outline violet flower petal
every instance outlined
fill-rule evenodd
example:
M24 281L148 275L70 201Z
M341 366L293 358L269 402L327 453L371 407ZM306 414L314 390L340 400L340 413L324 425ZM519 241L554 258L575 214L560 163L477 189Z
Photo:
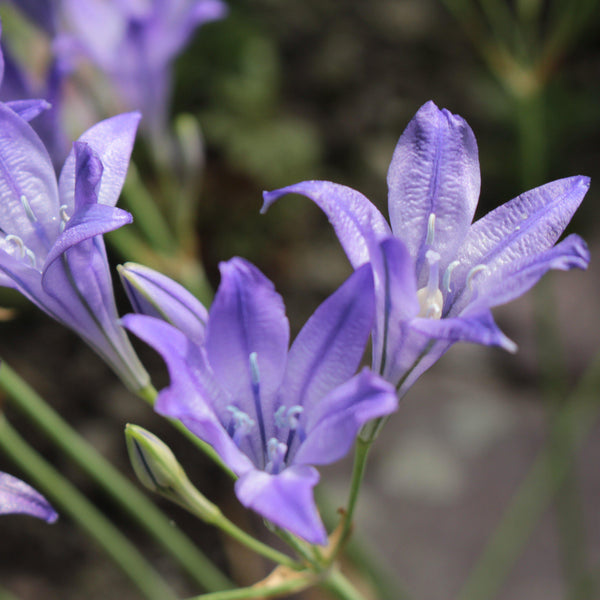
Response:
M481 279L481 283L475 278L473 286L474 299L467 305L466 312L476 311L480 307L490 307L506 303L522 295L535 285L548 270L569 270L573 268L585 269L589 265L590 255L586 243L577 234L571 234L559 243L539 255L527 256L511 263L506 263L502 268L498 269L490 276Z
M110 206L115 206L122 189L125 180L137 129L141 115L135 112L121 114L102 121L93 126L80 136L78 142L87 143L99 158L103 166L103 173L98 192L98 203ZM72 212L74 205L76 152L73 147L66 160L59 178L59 191L62 204L67 207L67 212Z
M259 378L261 404L267 404L281 384L285 367L289 341L289 327L281 297L275 290L273 284L254 266L240 258L235 258L220 264L221 282L209 312L205 343L209 362L219 382L239 404L240 408L248 415L256 415L256 422L264 422L266 429L270 429L268 422L270 416L257 414L260 410L252 391L256 384L255 379ZM259 373L253 373L251 354L255 357Z
M24 482L6 473L0 472L0 514L27 514L44 520L49 523L53 523L58 519L58 515L41 494Z
M294 405L303 407L307 411L313 410L330 391L352 377L360 363L373 322L374 304L373 279L369 265L364 265L351 275L342 286L319 306L301 330L291 347L281 395L288 406Z
M263 192L264 202L260 213L264 213L279 197L291 193L305 195L318 205L323 211L331 222L343 248L352 264L355 268L370 260L369 251L369 240L374 237L377 241L392 234L389 226L377 208L364 196L352 188L326 181L307 181L269 192Z
M313 544L326 545L327 536L314 501L313 490L319 479L319 474L313 467L302 465L295 465L288 468L276 475L257 470L250 471L238 480L235 485L236 494L243 505L254 510L275 524L288 530Z
M40 99L30 99L26 100L18 100L6 102L6 105L23 119L26 121L30 121L45 111L51 108L51 106L46 100Z
M370 420L388 415L396 410L398 403L393 386L365 369L359 374L333 390L319 402L308 416L306 428L306 438L292 457L292 464L310 464L314 465L329 464L338 460L347 454L352 446L361 427Z
M0 223L3 230L8 234L18 235L27 249L43 260L47 253L53 240L58 236L60 223L58 192L53 167L47 152L39 138L27 123L8 107L0 102ZM6 236L0 244L0 248L6 249Z
M444 109L440 110L431 101L422 106L410 122L398 142L388 171L389 203L390 219L394 235L403 240L415 261L418 281L422 286L420 274L423 266L426 242L431 214L435 214L435 239L427 246L444 257L451 256L464 238L471 223L477 204L480 188L480 177L477 145L473 132L464 119ZM442 258L442 269L447 266Z
M159 393L155 406L155 411L167 417L180 419L185 426L196 435L211 445L228 466L238 475L243 474L254 467L248 456L237 447L221 423L217 411L226 412L226 406L232 401L211 374L204 352L186 337L185 334L162 320L144 315L128 314L122 320L124 326L160 353L167 365L170 377L170 385Z
M490 275L496 269L510 262L542 252L552 247L569 222L589 188L590 181L588 177L576 176L551 182L526 192L492 211L473 224L457 254L457 259L460 263L452 273L452 285L455 290L463 289L469 271L475 266L484 265ZM487 275L483 274L478 278L483 281Z

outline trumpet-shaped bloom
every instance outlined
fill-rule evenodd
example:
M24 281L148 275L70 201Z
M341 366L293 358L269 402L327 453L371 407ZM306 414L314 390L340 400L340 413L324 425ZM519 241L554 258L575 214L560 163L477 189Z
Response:
M28 514L52 523L57 520L58 516L57 514L41 494L25 483L17 478L6 473L0 472L0 514Z
M138 360L118 319L113 295L112 284L102 234L131 222L132 215L115 207L126 173L139 116L135 113L120 115L99 123L82 135L67 158L58 182L48 154L38 136L25 121L5 105L0 103L0 285L15 288L45 312L83 337L134 390L147 385L148 377Z
M159 352L167 364L171 379L170 386L160 393L155 408L160 414L179 419L194 433L211 445L239 478L234 489L240 501L277 525L287 529L312 543L325 544L326 534L313 499L313 488L320 477L313 465L327 464L339 459L350 449L360 427L369 420L389 414L398 404L392 385L367 370L355 375L372 325L374 302L372 276L368 265L358 270L318 308L298 335L288 353L289 327L282 300L270 281L255 267L237 257L220 266L222 279L209 313L204 342L200 344L169 323L146 315L126 315L125 325Z
M496 327L489 308L514 299L529 289L550 269L586 268L590 258L585 242L574 234L555 244L589 188L589 178L579 176L558 180L526 192L471 224L479 197L480 179L477 145L472 130L462 118L429 102L417 112L398 141L388 172L390 226L374 205L356 190L326 181L308 181L264 194L263 211L284 194L296 193L308 196L327 214L350 261L355 268L370 260L374 274L377 299L373 367L403 392L455 342L460 340L498 346L513 352L517 347Z
M62 13L70 29L70 34L66 34L57 40L57 50L68 54L83 52L114 84L127 108L141 111L144 117L144 126L153 131L162 131L167 113L171 82L171 62L187 43L196 28L204 23L224 17L227 11L225 3L219 0L99 0L61 0Z

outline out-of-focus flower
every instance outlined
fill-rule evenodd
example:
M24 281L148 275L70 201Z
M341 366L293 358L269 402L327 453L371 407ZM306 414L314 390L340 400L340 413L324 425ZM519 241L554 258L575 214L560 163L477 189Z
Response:
M477 145L472 130L462 118L429 102L419 110L402 135L396 147L388 173L390 227L376 207L364 196L351 188L325 181L307 181L271 192L265 192L263 211L284 194L296 193L308 196L327 214L350 261L355 268L370 260L374 274L377 300L373 368L398 387L401 394L455 342L464 341L500 346L512 352L517 348L494 324L490 308L518 297L530 288L550 269L586 268L590 257L585 243L578 235L571 235L555 245L589 188L589 178L579 176L558 180L526 192L471 224L479 196L480 178Z
M240 501L277 525L287 529L312 543L325 544L326 534L313 499L313 488L320 477L313 465L328 464L341 458L350 448L361 426L368 421L391 413L398 406L393 386L367 370L353 376L360 362L372 324L374 303L372 276L368 266L358 270L316 310L299 334L288 353L289 329L282 300L270 281L255 267L238 257L220 265L222 280L209 313L204 343L198 345L186 333L161 320L143 315L126 315L124 325L162 354L169 370L172 384L159 394L155 409L161 414L179 419L194 433L211 445L239 478L234 489Z
M66 32L57 38L56 49L59 54L65 56L83 53L113 82L127 109L141 111L144 117L143 127L152 132L162 132L167 117L171 83L171 62L187 43L195 29L202 24L225 17L227 5L219 0L60 0L62 17L68 23Z
M58 515L42 495L27 484L13 476L0 471L0 514L28 514L46 521L51 524L57 520Z
M0 285L15 288L45 312L77 333L96 350L133 390L148 385L148 376L136 356L118 319L114 299L112 285L102 234L132 221L131 214L115 207L125 177L139 117L136 113L123 114L100 122L82 135L67 158L58 182L51 161L40 139L30 126L11 109L0 103L0 253Z

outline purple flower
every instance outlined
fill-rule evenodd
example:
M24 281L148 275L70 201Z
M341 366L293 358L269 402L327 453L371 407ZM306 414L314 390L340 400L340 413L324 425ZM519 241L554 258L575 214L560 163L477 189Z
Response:
M179 419L193 432L211 445L239 478L234 489L240 501L274 523L313 543L325 544L326 534L313 499L313 489L320 477L313 465L328 464L341 458L350 448L361 426L369 420L389 414L397 407L397 400L392 386L368 370L353 376L360 362L373 320L373 284L369 266L359 269L315 311L299 334L288 353L289 329L282 300L270 281L255 267L241 259L235 258L220 265L222 280L209 313L204 343L200 344L189 338L185 332L161 320L143 315L127 315L124 320L127 327L161 353L169 369L172 384L160 393L155 408L160 414Z
M111 79L128 109L140 110L144 117L144 126L151 131L162 131L167 114L171 82L171 62L187 43L196 28L204 23L225 17L227 6L220 0L91 0L61 0L62 12L72 34L57 39L57 50L68 54L82 52L102 71Z
M0 514L28 514L52 523L59 517L42 495L22 481L6 473L0 472Z
M325 181L307 181L265 194L263 212L283 194L296 193L308 196L327 214L345 251L355 268L370 260L373 268L377 298L376 319L373 335L373 368L398 387L401 394L455 342L463 341L500 346L512 352L517 348L494 324L490 308L514 299L530 289L548 269L586 268L590 258L585 242L575 234L554 245L589 188L589 178L579 176L558 180L524 193L471 224L479 196L480 180L477 145L472 130L462 118L429 102L419 110L402 135L396 147L388 173L390 227L376 207L364 196L351 188Z
M132 221L132 215L115 207L126 173L139 117L136 113L120 115L100 122L82 135L67 158L58 182L50 158L38 136L25 121L5 105L0 103L0 285L15 288L45 312L83 337L134 390L146 386L149 378L138 360L118 320L113 294L112 285L102 234Z

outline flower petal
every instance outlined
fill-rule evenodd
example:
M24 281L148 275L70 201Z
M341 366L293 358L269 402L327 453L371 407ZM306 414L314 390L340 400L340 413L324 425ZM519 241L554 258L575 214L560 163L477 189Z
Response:
M313 490L319 479L319 474L314 468L302 465L289 467L275 476L262 471L253 470L241 477L235 484L235 491L241 503L280 527L288 530L312 544L326 545L327 539L326 533L314 501Z
M361 427L370 420L390 414L397 408L398 402L394 387L386 381L366 369L358 375L336 388L320 401L307 416L306 438L299 446L296 453L291 458L292 464L311 464L316 465L333 463L343 457L350 449Z
M481 265L485 266L490 276L494 271L523 258L541 253L552 247L563 231L588 190L590 181L588 177L576 176L554 181L524 193L492 211L472 225L457 255L460 264L454 269L452 276L452 286L458 293L465 287L465 283L472 268ZM482 273L478 279L483 280L486 276Z
M111 206L115 206L121 191L126 175L140 117L138 112L123 114L104 120L87 130L77 141L88 144L100 160L103 166L103 172L98 193L98 203ZM66 160L59 178L59 191L61 204L66 205L69 212L73 210L74 205L76 152L73 148Z
M239 408L270 430L270 421L272 417L268 411L261 411L261 406L269 406L272 397L281 384L286 363L289 339L289 327L282 298L275 290L273 284L255 267L243 259L235 258L220 264L221 282L210 310L206 336L206 348L208 359L218 381L229 392ZM251 356L254 352L259 373L253 373ZM254 393L256 375L259 377L258 399Z
M515 262L506 264L503 268L497 270L488 278L481 277L481 283L474 279L473 292L474 300L468 304L466 310L469 312L506 303L522 295L532 287L549 269L568 270L572 268L586 269L590 258L589 251L585 242L577 234L572 234L555 246L537 256L527 257Z
M58 515L40 493L22 481L6 473L0 472L0 514L28 514L52 523L58 519Z
M499 346L512 353L516 352L517 348L516 344L503 334L494 321L491 312L486 309L479 312L474 312L463 316L439 319L415 318L410 323L410 328L428 336L433 340L444 340L452 343L460 341L464 341L478 344Z
M319 206L325 213L332 224L341 244L351 263L355 268L370 260L369 253L369 239L380 240L391 234L389 226L377 208L364 196L360 192L345 186L326 181L306 181L273 191L263 193L264 202L260 213L264 213L278 198L289 193L305 195Z
M398 142L388 171L389 203L390 220L394 234L404 242L415 259L418 275L424 263L425 245L442 256L441 267L447 266L467 232L476 208L480 189L480 176L477 145L473 132L464 119L444 109L440 110L431 101L422 106L410 122ZM436 215L433 239L426 245L431 214Z
M224 417L229 400L226 393L215 380L206 361L203 351L186 337L182 332L162 320L147 316L130 314L122 319L123 325L161 354L167 365L170 377L170 385L161 391L155 404L155 411L164 416L179 419L189 430L212 446L222 459L236 474L241 475L254 467L247 455L237 447L223 426L218 412Z
M402 324L408 319L415 317L419 312L419 304L414 269L414 263L405 245L397 238L391 237L378 244L371 247L371 264L375 275L376 311L376 319L373 334L373 370L382 374L388 373L390 360L404 342L404 332Z
M202 343L204 339L208 313L205 307L188 291L181 285L164 275L154 270L139 264L128 262L118 268L124 288L135 312L162 319L172 324L186 334L189 339L198 344Z
M287 406L302 406L307 413L313 410L331 390L348 380L356 371L362 357L373 322L374 306L373 279L370 267L367 263L353 273L342 286L320 305L301 330L291 347L281 397Z
M51 106L46 100L40 99L30 99L26 100L20 100L10 101L6 103L9 108L19 115L23 119L26 121L30 121L45 111L51 108Z
M26 247L43 260L50 246L58 234L60 221L58 196L54 171L49 156L40 139L27 122L20 117L4 104L0 103L0 221L4 233L20 237Z

